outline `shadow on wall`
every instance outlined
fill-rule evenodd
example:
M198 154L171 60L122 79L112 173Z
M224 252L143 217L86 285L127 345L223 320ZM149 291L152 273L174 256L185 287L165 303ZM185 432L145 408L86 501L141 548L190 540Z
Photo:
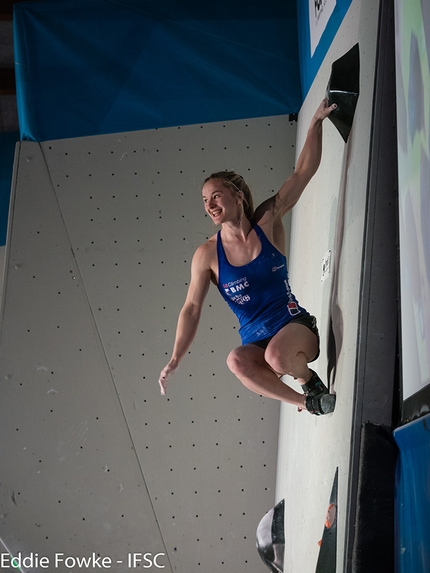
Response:
M333 251L332 279L329 306L329 314L327 338L327 379L330 385L330 389L335 388L336 371L338 359L342 348L344 327L342 310L339 304L338 296L339 286L339 270L343 246L345 227L345 214L346 194L347 174L349 167L351 154L349 145L347 144L343 160L339 199L336 220L335 235Z
M333 276L331 286L327 340L327 355L328 359L327 372L327 379L332 391L335 385L336 368L343 341L343 320L342 311L338 302L338 291L339 269L344 239L346 190L347 175L350 162L350 148L348 141L352 125L359 93L359 47L357 43L351 50L333 63L331 75L327 88L327 96L330 105L337 102L338 107L329 117L346 143L346 148L343 160L338 208L335 231L333 266Z

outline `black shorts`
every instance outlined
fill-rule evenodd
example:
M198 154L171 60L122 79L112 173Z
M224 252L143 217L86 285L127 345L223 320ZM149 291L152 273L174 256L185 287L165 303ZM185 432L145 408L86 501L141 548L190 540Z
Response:
M311 330L317 337L318 343L318 351L316 356L311 361L311 362L315 360L319 357L320 351L320 340L316 317L307 313L295 318L291 319L287 324L301 324L305 326ZM264 349L267 348L269 343L275 335L266 338L252 343Z

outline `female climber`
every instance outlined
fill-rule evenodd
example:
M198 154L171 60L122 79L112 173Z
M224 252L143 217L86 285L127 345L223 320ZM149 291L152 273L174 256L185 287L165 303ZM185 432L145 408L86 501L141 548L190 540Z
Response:
M195 337L202 309L211 281L215 284L239 320L242 345L232 351L227 358L228 367L247 388L261 395L286 402L317 415L332 413L335 406L335 396L330 393L317 374L307 366L319 356L319 337L315 318L299 305L289 286L285 250L285 235L282 218L297 202L308 183L318 169L322 152L322 122L336 107L324 99L312 118L303 149L300 154L295 170L274 196L266 200L254 210L251 192L242 177L231 171L215 173L206 179L201 191L206 212L220 230L196 250L191 263L191 278L185 302L179 315L172 357L159 376L160 393L165 395L168 378L175 372ZM287 374L295 378L301 384L302 394L296 391L280 379Z

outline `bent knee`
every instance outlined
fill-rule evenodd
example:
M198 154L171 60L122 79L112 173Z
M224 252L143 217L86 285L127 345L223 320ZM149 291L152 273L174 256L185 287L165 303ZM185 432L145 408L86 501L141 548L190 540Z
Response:
M292 362L289 356L289 353L277 347L274 348L268 347L265 353L265 359L268 364L276 373L284 375L285 374L290 374L292 367Z
M264 355L258 347L252 348L245 346L240 346L231 351L227 358L227 365L232 372L240 379L244 377L251 376L257 366L261 366L264 361Z
M228 356L226 361L228 367L233 373L237 375L242 372L244 368L245 360L243 354L244 354L240 346L231 351Z

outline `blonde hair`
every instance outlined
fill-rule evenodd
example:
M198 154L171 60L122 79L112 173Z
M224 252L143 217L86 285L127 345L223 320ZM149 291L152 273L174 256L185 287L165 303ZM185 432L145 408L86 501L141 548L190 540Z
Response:
M219 171L221 172L214 173L204 180L204 185L208 180L217 179L222 181L225 187L229 188L234 193L241 191L243 194L244 214L248 219L252 219L254 212L253 198L250 190L243 177L237 174L233 171Z

